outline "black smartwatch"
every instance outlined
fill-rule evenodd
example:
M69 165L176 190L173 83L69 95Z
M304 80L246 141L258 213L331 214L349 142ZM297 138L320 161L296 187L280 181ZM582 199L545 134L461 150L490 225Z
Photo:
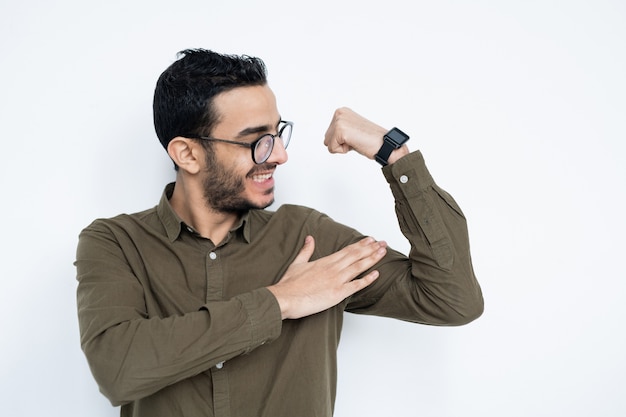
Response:
M388 159L390 155L394 150L399 148L405 143L409 140L409 136L403 132L399 129L394 127L394 128L384 135L384 141L382 146L378 152L375 156L375 160L383 166L386 166L388 163Z

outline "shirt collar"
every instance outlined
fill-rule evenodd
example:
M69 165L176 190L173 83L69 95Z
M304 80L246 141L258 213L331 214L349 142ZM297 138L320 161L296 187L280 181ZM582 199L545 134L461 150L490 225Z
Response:
M180 235L183 229L188 227L183 220L178 216L171 206L169 200L173 193L175 185L175 181L166 185L157 208L157 213L164 227L170 242L175 241ZM239 221L235 224L230 232L234 232L240 229L244 240L248 243L250 242L250 229L249 212L245 212L241 217Z

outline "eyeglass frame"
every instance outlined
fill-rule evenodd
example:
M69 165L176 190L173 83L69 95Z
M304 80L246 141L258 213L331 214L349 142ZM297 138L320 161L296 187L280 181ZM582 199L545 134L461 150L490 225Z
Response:
M257 139L251 142L245 142L222 139L198 135L183 135L186 137L194 139L198 139L232 144L244 147L250 148L252 159L255 164L263 164L269 159L272 153L276 138L283 140L283 147L286 149L290 142L291 136L293 129L293 122L284 120L280 120L278 125L283 124L279 129L276 135L270 133L266 133L262 135ZM255 152L256 148L262 139L268 136L272 137L271 148L265 160L258 162L255 157ZM284 142L281 135L288 126L292 128L286 144Z

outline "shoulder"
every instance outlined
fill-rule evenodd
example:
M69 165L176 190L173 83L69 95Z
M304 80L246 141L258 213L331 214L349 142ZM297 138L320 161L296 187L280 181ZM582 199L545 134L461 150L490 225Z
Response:
M265 238L288 240L291 238L299 239L302 234L311 234L318 230L322 221L325 216L316 210L308 207L296 205L282 205L274 211L268 210L253 210L249 212L249 229L254 239Z
M83 229L82 233L97 232L105 232L114 233L136 229L155 228L159 222L156 207L154 207L149 209L135 213L128 214L124 213L108 218L98 218L91 222L88 226Z
M260 210L251 212L251 229L255 237L261 236L266 237L279 238L286 243L290 242L293 237L299 242L307 235L311 235L316 238L316 247L320 248L320 252L330 253L344 246L357 240L361 235L356 230L335 221L327 215L313 208L297 205L286 204L279 207L276 211Z

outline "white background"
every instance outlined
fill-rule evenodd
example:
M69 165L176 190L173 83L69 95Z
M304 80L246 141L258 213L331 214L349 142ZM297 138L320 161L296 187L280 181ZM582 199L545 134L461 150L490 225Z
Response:
M2 177L0 291L0 403L2 416L114 416L119 414L99 393L80 350L75 307L74 253L79 231L94 219L155 206L165 183L174 178L172 167L152 130L151 106L154 83L179 50L194 47L263 57L282 115L296 122L289 162L277 171L277 201L310 205L405 252L408 247L397 228L391 195L375 163L354 155L329 155L321 143L334 108L346 105L388 128L397 126L411 134L411 149L421 149L437 182L455 196L468 218L475 269L484 290L486 311L480 320L461 328L436 328L348 314L341 346L337 417L362 416L626 416L625 256L626 6L623 1L412 1L320 0L305 3L282 1L22 1L0 0L0 128L2 148Z

